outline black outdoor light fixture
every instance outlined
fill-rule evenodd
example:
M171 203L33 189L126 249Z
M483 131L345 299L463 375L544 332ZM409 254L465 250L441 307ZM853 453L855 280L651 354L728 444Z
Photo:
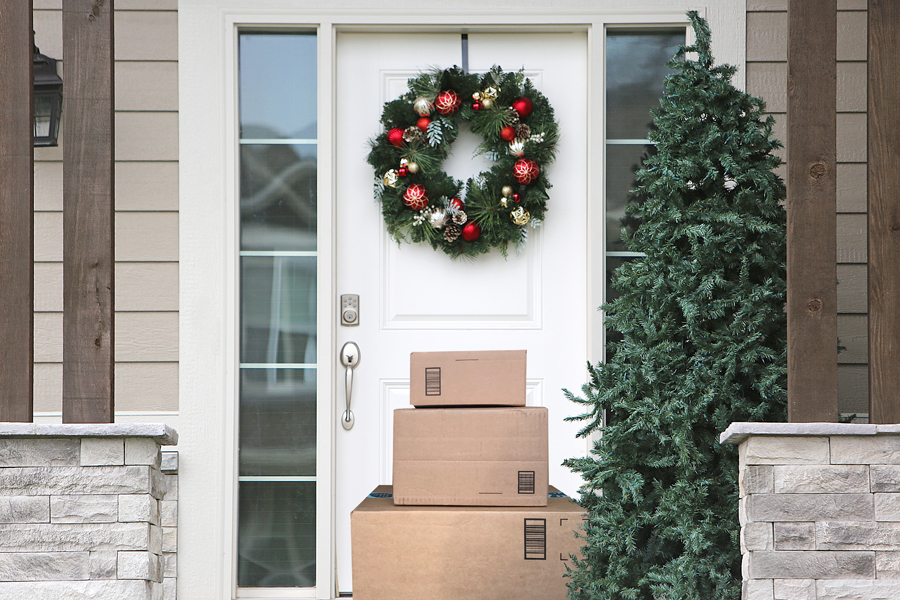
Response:
M34 101L34 146L39 147L57 146L59 127L61 117L63 82L57 73L56 59L50 58L40 53L38 47L34 44L33 57Z

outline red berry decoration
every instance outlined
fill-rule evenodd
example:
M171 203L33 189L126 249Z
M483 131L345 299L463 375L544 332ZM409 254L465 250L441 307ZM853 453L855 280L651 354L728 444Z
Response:
M461 100L458 94L452 90L446 90L439 93L436 98L434 104L436 109L440 114L445 115L453 113L457 111L461 105Z
M404 133L403 129L397 128L391 128L387 134L387 138L390 143L395 146L400 147L404 145L403 134Z
M450 200L449 205L454 208L460 210L464 210L465 208L463 201L459 198L454 198Z
M464 226L461 234L464 240L468 241L472 241L477 240L481 233L481 229L478 224L473 222L474 223L469 223Z
M420 184L412 184L404 191L403 201L405 205L414 210L420 210L426 207L428 203L428 194L426 188Z
M422 117L417 120L416 124L419 129L425 132L432 120L428 117Z
M478 111L482 108L482 104L480 102L476 101L472 103L472 106L473 110Z
M511 142L515 139L516 135L516 129L511 126L504 126L500 132L500 138L507 142Z
M519 114L520 118L526 117L532 112L533 106L532 101L525 97L521 97L512 102L512 108Z
M539 174L539 168L535 161L525 158L519 158L514 165L514 176L520 184L527 185L536 179Z

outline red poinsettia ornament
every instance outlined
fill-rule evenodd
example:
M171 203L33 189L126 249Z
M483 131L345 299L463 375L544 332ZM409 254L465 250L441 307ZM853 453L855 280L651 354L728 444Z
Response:
M444 90L439 93L435 99L434 104L437 111L444 116L455 112L461 107L461 99L455 90Z
M514 165L514 176L520 184L527 185L536 179L539 175L539 168L536 162L530 159L524 158L519 158Z
M404 191L403 201L405 205L414 210L420 210L426 207L428 203L428 194L426 188L420 184L412 184Z

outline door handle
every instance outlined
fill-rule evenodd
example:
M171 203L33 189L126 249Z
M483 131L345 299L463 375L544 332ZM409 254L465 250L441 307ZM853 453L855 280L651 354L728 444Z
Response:
M354 416L351 410L351 403L353 372L354 368L358 365L360 358L360 351L358 345L351 341L347 341L343 346L340 353L341 364L346 368L345 373L346 408L341 417L341 424L345 430L350 430L354 424Z

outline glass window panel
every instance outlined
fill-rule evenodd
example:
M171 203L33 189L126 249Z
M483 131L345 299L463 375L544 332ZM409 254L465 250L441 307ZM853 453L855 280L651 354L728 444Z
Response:
M254 369L246 368L241 370L240 411L240 475L255 476L287 475L292 476L314 476L316 472L316 369Z
M238 586L243 587L313 587L315 583L315 528L315 482L240 482L239 491Z
M241 258L241 363L316 363L316 300L317 290L316 257L245 257Z
M242 139L315 139L317 135L317 91L316 40L315 31L303 34L293 33L245 33L240 36L239 44L240 86L240 122Z
M658 106L663 91L664 79L671 71L665 64L674 56L678 46L685 43L685 29L679 28L638 31L608 29L606 46L607 58L607 139L646 139L651 123L650 109Z
M270 145L242 145L240 149L240 172L241 250L316 250L317 204L317 145L296 145L274 144Z
M632 231L638 226L638 220L634 217L626 214L626 207L632 200L632 191L637 185L634 174L641 166L643 160L656 150L653 145L607 145L606 170L606 251L628 251L622 239L622 228Z

